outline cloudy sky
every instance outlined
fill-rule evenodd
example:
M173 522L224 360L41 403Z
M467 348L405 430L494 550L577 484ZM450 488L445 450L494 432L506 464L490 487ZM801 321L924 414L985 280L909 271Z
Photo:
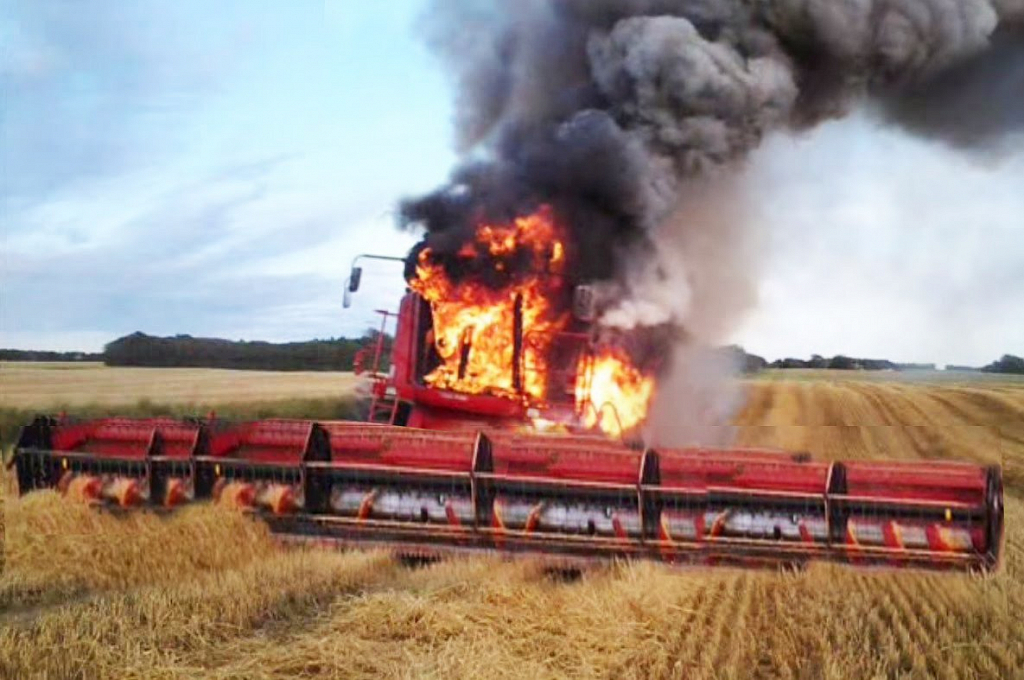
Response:
M9 0L0 7L0 71L5 99L0 117L0 217L2 224L0 347L99 350L106 341L136 330L248 339L291 340L359 333L373 322L373 309L392 305L403 288L397 264L370 265L352 310L341 310L342 287L351 259L363 251L402 256L415 238L394 228L395 201L442 184L453 164L451 88L415 31L424 0L261 2L64 2ZM751 160L756 215L766 235L759 303L733 339L768 358L841 353L943 363L985 363L1006 352L1024 354L1024 140L997 154L966 155L879 125L867 111L800 136L774 136Z

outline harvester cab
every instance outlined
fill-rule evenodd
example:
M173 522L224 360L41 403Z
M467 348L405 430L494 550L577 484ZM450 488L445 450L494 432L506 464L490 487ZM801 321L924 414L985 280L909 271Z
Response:
M396 312L377 310L381 323L371 346L363 349L357 359L358 371L372 381L368 411L370 422L437 430L484 428L495 429L537 429L576 432L608 433L621 439L640 423L637 419L624 424L615 398L598 402L601 384L595 389L594 379L602 349L614 361L620 355L607 344L598 344L591 330L595 315L595 293L589 285L577 285L571 292L571 317L557 328L530 328L522 295L512 296L503 310L506 319L488 325L484 334L471 324L460 325L458 334L449 332L435 306L415 290L407 289ZM363 259L396 260L388 256L360 255L353 264L345 291L345 307L351 306L351 294L358 290L363 271L358 262ZM631 397L615 384L617 401ZM633 397L645 401L649 390Z

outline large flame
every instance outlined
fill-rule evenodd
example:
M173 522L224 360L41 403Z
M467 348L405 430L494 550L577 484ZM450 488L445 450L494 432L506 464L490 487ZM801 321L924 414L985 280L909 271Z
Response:
M441 263L434 263L430 247L421 251L410 287L431 303L434 343L442 363L424 378L427 383L435 387L473 394L487 393L544 402L547 396L548 352L554 334L565 327L569 315L555 309L552 301L563 285L561 276L565 262L565 248L549 207L543 207L533 214L518 218L508 225L482 225L477 228L474 240L464 245L457 254L458 260L488 263L495 277L504 284L496 288L468 276L454 283ZM515 321L518 305L523 332L519 391L515 379Z
M640 425L646 417L649 404L654 393L655 383L653 376L647 375L636 368L622 350L614 347L601 348L596 355L583 357L577 370L576 400L581 410L581 416L584 426L591 428L599 428L609 435L618 436Z
M420 251L410 287L430 303L432 314L432 341L441 363L423 378L432 387L472 394L489 394L517 399L532 407L549 404L549 355L556 336L567 329L571 316L565 309L564 272L566 257L563 236L551 209L545 205L534 213L505 224L480 224L471 239L453 255L437 256L429 246ZM622 349L605 347L596 354L584 350L574 368L575 386L570 378L567 388L574 391L575 409L586 427L599 429L615 437L643 423L654 388L654 378L637 369ZM517 314L519 319L521 343L518 367L516 362Z

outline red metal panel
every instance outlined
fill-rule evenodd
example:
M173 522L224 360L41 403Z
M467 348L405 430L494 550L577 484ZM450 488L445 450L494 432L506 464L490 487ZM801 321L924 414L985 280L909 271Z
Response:
M495 474L531 478L555 478L559 480L630 485L638 483L642 453L628 448L616 442L588 436L488 433L492 443L491 450Z
M392 349L391 360L396 391L400 398L408 400L411 396L408 391L413 387L416 364L417 349L415 333L418 320L416 312L420 299L415 293L407 293L400 302L399 312Z
M414 404L410 412L407 427L436 431L477 431L481 429L499 429L513 425L519 426L521 421L489 418L465 412L434 408L420 404Z
M145 459L154 437L155 427L149 421L134 421L122 418L110 418L78 423L59 424L51 432L53 450L61 451L89 453L105 458L136 459Z
M972 465L930 462L924 463L852 462L846 464L846 496L879 499L891 499L910 502L917 501L945 502L981 505L985 503L986 473L984 468Z
M414 386L408 392L408 398L412 400L417 404L459 412L460 417L464 418L466 413L478 414L485 417L504 418L519 421L523 420L526 408L522 402L510 398L483 394L475 395L429 387Z
M216 457L237 458L259 463L266 463L286 465L297 465L301 463L307 448L314 423L310 421L286 420L264 420L228 426L212 434L210 440L210 455Z
M727 488L755 492L792 493L825 495L829 464L815 461L794 462L789 457L772 452L761 451L689 449L659 450L661 486L668 489L702 492L710 488Z
M358 423L336 422L325 422L320 425L326 430L330 438L332 462L365 465L377 465L400 468L414 468L467 473L471 471L477 436L475 432L446 432Z
M737 461L788 462L801 462L797 459L801 456L806 460L810 460L809 455L805 454L796 454L792 452L782 450L734 447L724 448L690 447L682 448L657 448L658 452L673 455L680 455L695 458L721 458L725 456Z
M160 453L165 457L180 460L188 460L193 454L199 437L200 429L199 424L169 419L159 419L154 422L160 435L161 445Z

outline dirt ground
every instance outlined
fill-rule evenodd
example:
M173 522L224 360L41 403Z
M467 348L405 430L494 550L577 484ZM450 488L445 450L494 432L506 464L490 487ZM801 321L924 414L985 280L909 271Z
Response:
M952 458L1004 464L1007 538L1003 570L990 577L915 572L865 571L821 563L801 572L676 569L650 563L619 563L591 569L573 583L551 578L537 562L482 558L456 559L419 569L404 568L383 554L279 549L260 525L212 507L188 508L168 518L140 515L119 518L71 504L48 492L12 499L10 478L6 480L6 565L0 580L0 676L222 678L334 677L815 678L920 677L1024 678L1024 394L1022 383L900 381L805 375L748 382L748 402L736 419L738 443L805 450L825 459L884 458Z

